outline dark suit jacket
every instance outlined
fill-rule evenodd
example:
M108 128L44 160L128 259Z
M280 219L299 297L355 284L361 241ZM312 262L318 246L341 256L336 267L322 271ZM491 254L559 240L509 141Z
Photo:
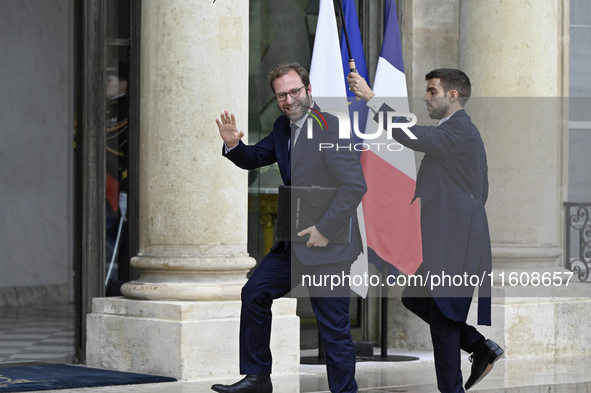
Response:
M303 126L293 150L290 163L288 156L288 146L290 134L289 119L283 115L277 119L270 134L252 147L241 142L238 146L224 155L240 168L253 169L272 164L277 162L285 185L333 187L339 189L331 206L324 216L315 226L330 241L342 227L349 224L352 217L352 238L350 244L344 245L329 244L325 247L306 247L305 243L292 243L293 251L301 262L308 265L333 263L355 260L362 251L362 242L358 227L356 210L367 189L361 166L355 152L344 149L335 150L337 143L343 145L351 143L351 140L338 140L339 123L337 118L327 113L322 113L329 127L321 126L313 119L312 139L308 139L307 121ZM335 147L331 149L319 149L320 143L332 143ZM279 245L275 244L273 249Z
M423 243L423 269L433 275L466 276L477 275L485 279L479 289L478 324L491 325L490 284L489 275L492 269L491 246L487 217L484 206L488 196L487 160L484 145L479 132L466 112L462 109L453 114L450 119L439 126L416 126L409 128L418 139L412 140L399 128L393 129L393 138L408 148L425 153L417 177L415 198L421 197L421 228ZM451 284L432 289L434 298L444 315L453 320L465 322L471 302L473 286L458 286ZM392 110L385 106L380 111Z

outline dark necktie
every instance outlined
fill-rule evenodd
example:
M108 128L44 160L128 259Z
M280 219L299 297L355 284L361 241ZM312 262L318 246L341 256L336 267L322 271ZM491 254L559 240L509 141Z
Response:
M295 142L296 132L298 128L297 124L291 123L290 124L290 129L291 129L289 142L288 143L288 164L291 171L291 153L293 149ZM290 242L284 242L284 249L286 252L289 251L290 247ZM289 182L285 185L290 185L290 180Z
M291 153L293 149L295 142L295 135L298 128L296 124L294 123L290 123L290 126L291 130L289 143L288 150L288 157L291 162Z

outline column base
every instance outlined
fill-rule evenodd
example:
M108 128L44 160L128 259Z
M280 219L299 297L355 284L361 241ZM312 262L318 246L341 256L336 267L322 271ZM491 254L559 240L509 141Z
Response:
M476 327L485 337L493 340L503 347L506 359L519 359L581 355L591 355L591 336L586 334L591 307L591 286L587 283L580 283L574 274L568 285L556 288L525 287L507 288L494 288L492 303L492 326L477 326L477 317L478 303L476 299L472 303L467 323ZM389 315L389 347L418 350L432 350L432 344L428 325L406 309L399 300L392 297Z
M241 291L246 281L244 279L237 283L229 283L222 285L197 285L193 283L156 283L131 281L124 284L121 288L121 292L126 297L132 299L151 301L164 300L198 301L197 299L204 301L238 301L241 297Z
M493 292L492 317L493 325L489 327L483 326L477 327L486 337L492 339L504 348L506 358L511 359L581 355L591 354L591 338L585 333L588 323L588 317L591 313L591 301L589 285L575 281L575 275L567 287L555 288L538 293L545 297L523 297L523 287L513 292L512 288ZM468 323L476 325L476 301L471 307Z
M560 268L560 258L563 254L563 250L557 244L549 245L525 244L521 245L511 244L492 244L493 269L499 271L521 271L524 269L545 269Z
M239 378L239 327L240 301L144 301L118 298L93 298L93 313L87 316L87 364L91 367L172 377L182 381L209 379ZM273 318L271 342L274 375L299 374L299 319L296 315L296 299L279 299L273 303Z
M122 294L127 298L141 300L178 300L201 301L221 301L240 300L242 288L246 282L246 276L249 270L255 266L256 260L246 255L237 255L233 257L197 257L193 256L171 257L140 255L131 259L131 265L140 271L140 278L124 284L121 289Z

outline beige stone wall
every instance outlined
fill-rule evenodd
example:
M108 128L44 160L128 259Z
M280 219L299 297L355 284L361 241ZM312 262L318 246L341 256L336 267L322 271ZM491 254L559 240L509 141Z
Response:
M0 73L3 77L0 104L4 109L0 117L0 188L0 259L3 263L0 278L0 306L6 306L73 302L74 252L74 151L71 146L74 139L74 49L74 3L54 0L43 1L23 0L2 2L0 52L3 58L0 64Z
M409 96L422 98L425 92L426 83L424 77L429 71L438 68L457 68L459 59L459 0L403 0L400 2L402 13L401 34L405 71L408 87ZM424 108L417 109L410 107L419 115Z

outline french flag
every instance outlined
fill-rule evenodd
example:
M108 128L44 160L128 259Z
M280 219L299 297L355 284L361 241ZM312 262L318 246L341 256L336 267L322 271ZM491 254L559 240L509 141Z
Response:
M347 91L343 66L341 62L341 53L334 5L332 0L320 0L319 13L310 70L310 80L312 87L312 96L320 108L327 108L336 109L344 113L348 113ZM363 276L368 271L367 253L361 255L351 268L351 276ZM357 286L353 281L350 288L361 297L366 297L369 288L364 282ZM359 217L360 207L357 214L361 224L362 216ZM358 42L361 42L360 33ZM360 229L363 237L363 228Z
M364 141L371 144L371 149L361 152L361 161L368 189L362 201L368 247L380 258L392 265L405 274L414 274L422 261L422 251L419 203L410 204L413 199L416 183L416 168L414 152L406 148L399 151L391 151L384 147L396 142L392 139L388 139L384 131L379 138ZM395 0L385 0L385 13L384 36L373 87L376 96L381 98L390 97L386 100L395 111L409 112L408 98ZM369 115L366 125L366 133L373 133L379 126ZM376 143L384 143L378 151Z

